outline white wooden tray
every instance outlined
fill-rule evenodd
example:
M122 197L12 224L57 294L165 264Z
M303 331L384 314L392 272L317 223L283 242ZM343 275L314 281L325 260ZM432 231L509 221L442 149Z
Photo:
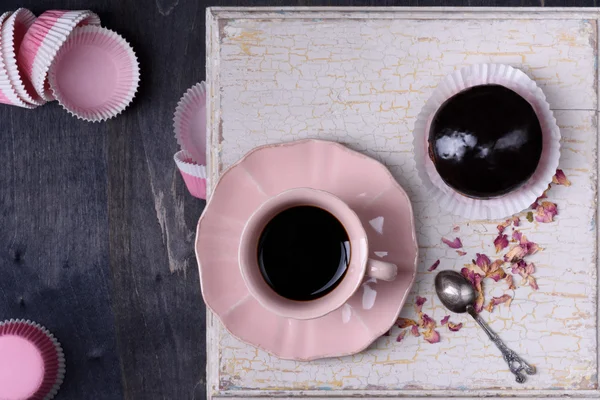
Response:
M433 274L426 269L437 259L441 259L440 269L459 269L480 251L492 255L497 222L471 221L449 215L428 200L419 183L412 155L412 130L416 116L439 80L455 69L474 63L505 63L520 68L538 82L546 94L563 133L561 167L574 185L550 190L550 198L558 204L560 214L552 224L523 223L522 231L546 250L533 256L539 288L517 287L511 308L501 306L484 316L514 350L537 367L539 372L523 385L515 383L497 349L468 317L452 317L466 326L456 334L441 328L442 342L433 345L408 335L402 343L395 343L396 330L374 343L366 352L353 356L306 363L280 360L231 337L212 314L208 320L208 391L213 398L278 396L285 397L472 397L488 396L600 398L598 387L597 214L598 21L599 9L474 9L382 8L360 9L232 9L214 8L207 11L207 78L210 89L209 116L210 177L213 184L221 171L257 145L310 137L336 140L384 162L409 193L415 208L421 253L418 277L402 316L415 317L412 304L417 293L429 299L423 310L439 321L446 313L433 293ZM443 237L460 236L469 255L461 257L439 241ZM504 293L506 284L486 285L486 298Z

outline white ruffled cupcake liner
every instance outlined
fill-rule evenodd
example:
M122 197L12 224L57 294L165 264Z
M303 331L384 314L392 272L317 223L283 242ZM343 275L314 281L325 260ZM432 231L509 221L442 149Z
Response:
M134 98L138 88L140 75L138 61L132 48L128 42L115 32L105 28L93 26L76 27L58 52L48 72L48 79L54 96L62 107L75 117L91 122L100 122L115 117L128 107ZM80 46L100 46L112 53L114 63L119 69L118 80L116 87L110 98L95 106L84 106L73 101L62 89L57 77L61 67L61 59L69 52Z
M556 172L560 156L560 130L544 94L534 81L521 71L508 65L496 64L478 64L463 68L449 75L441 81L417 117L413 134L414 156L419 177L427 191L428 197L434 200L444 209L454 214L471 219L482 219L486 220L504 218L528 208L547 188ZM457 192L444 182L429 156L428 145L429 132L432 120L441 105L451 97L471 87L490 84L501 85L517 93L531 104L539 120L543 136L543 147L541 157L534 174L524 185L505 195L490 199L479 199L468 197Z
M24 74L29 77L37 93L44 99L48 101L55 100L47 81L48 71L59 50L76 27L86 25L100 26L100 19L96 14L88 10L65 11L61 10L51 10L43 13L38 17L29 29L26 34L18 54L18 60Z
M35 108L35 106L31 104L24 102L18 95L11 82L2 57L0 57L0 103L17 106L30 109ZM3 24L13 12L4 12L0 17L0 31ZM1 34L0 36L0 50L1 48Z
M206 185L207 181L206 176L206 166L195 163L191 157L190 153L184 150L181 150L174 155L174 159L179 170L183 178L187 188L191 195L200 199L206 199Z
M1 40L1 54L10 82L20 98L25 102L35 106L43 105L46 101L38 95L28 77L22 74L18 66L16 52L20 46L26 32L31 26L36 19L34 14L30 11L24 8L20 8L11 15L2 25Z
M205 82L200 82L188 89L178 103L174 114L173 125L176 138L182 149L188 152L191 156L192 160L200 164L206 164L206 87Z

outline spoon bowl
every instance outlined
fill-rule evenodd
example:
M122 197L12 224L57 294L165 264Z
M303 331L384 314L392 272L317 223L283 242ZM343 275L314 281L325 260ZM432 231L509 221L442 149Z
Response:
M468 280L458 273L454 271L447 271L449 270L438 273L435 279L435 289L438 296L443 305L451 311L457 313L465 313L467 310L467 306L471 305L475 302L476 296L475 290Z

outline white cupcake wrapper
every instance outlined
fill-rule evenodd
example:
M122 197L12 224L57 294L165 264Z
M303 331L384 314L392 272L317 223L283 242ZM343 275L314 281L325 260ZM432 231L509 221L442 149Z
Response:
M184 150L181 150L174 155L174 159L179 169L183 172L189 175L199 178L206 179L206 167L207 166L195 163L192 158L190 153Z
M497 219L506 217L527 209L547 188L558 167L560 155L560 131L544 94L534 81L521 71L508 65L496 64L478 64L463 68L449 75L441 81L417 117L413 134L414 151L417 171L430 199L434 200L444 209L454 214L471 219ZM430 126L435 113L446 100L470 87L488 84L497 84L509 88L527 100L533 107L541 125L543 136L543 150L538 166L532 176L524 185L512 192L498 198L486 199L474 199L458 193L448 186L441 178L428 154L428 139Z
M100 20L98 15L88 10L79 10L75 11L69 11L62 15L55 21L44 21L44 13L35 22L50 29L45 34L41 31L33 26L28 33L28 39L33 40L37 43L41 43L35 55L29 55L29 57L33 56L33 61L31 75L31 80L34 87L38 94L44 99L48 101L55 100L53 93L46 85L48 72L51 65L59 50L77 26L82 25L100 26Z
M200 113L206 114L206 86L205 82L200 82L189 88L177 104L173 120L173 125L176 139L183 150L187 151L195 162L200 163L206 160L206 126L194 129L193 125L193 119Z
M11 82L6 69L4 62L0 56L0 91L3 96L2 103L8 104L30 109L35 108L35 106L25 102L19 97ZM8 19L12 12L4 12L0 17L0 30L1 30L3 23ZM0 49L1 47L1 34L0 36Z
M35 93L28 93L25 87L24 79L28 77L22 76L17 64L17 58L16 54L14 33L16 23L22 23L28 28L32 25L35 20L35 15L30 11L24 8L20 8L11 15L4 23L2 27L1 38L1 53L7 74L13 87L18 95L25 102L37 106L44 104L46 102Z
M100 122L115 117L128 107L134 98L138 88L140 76L138 60L130 44L121 36L115 32L105 28L87 25L89 26L78 27L74 29L69 37L57 54L48 72L48 78L53 95L62 107L72 115L80 119L90 122ZM87 109L71 107L63 101L62 95L56 81L56 73L55 69L56 63L60 58L63 51L68 51L71 46L76 46L96 35L101 35L117 42L122 53L121 57L126 57L132 68L132 75L130 81L116 92L117 97L113 99L101 109Z
M206 173L206 166L195 163L191 158L191 154L182 149L174 155L174 159L185 183L189 193L194 197L205 200L207 196L206 188L207 184Z
M58 362L57 375L54 384L44 398L44 400L50 400L55 397L63 382L66 371L66 366L64 354L62 347L58 341L51 332L49 332L46 328L39 324L29 320L19 319L11 319L0 322L0 330L4 329L8 326L15 325L15 330L10 332L17 334L22 333L23 329L17 327L20 325L26 325L38 332L42 332L52 343L56 352Z

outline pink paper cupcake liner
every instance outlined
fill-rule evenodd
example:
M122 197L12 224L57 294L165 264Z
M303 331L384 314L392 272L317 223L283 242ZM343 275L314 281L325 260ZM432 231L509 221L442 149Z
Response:
M28 103L25 103L18 95L12 84L10 79L4 62L0 56L0 103L12 105L30 109L36 107ZM4 23L12 13L10 12L4 12L0 17L0 32ZM0 33L0 50L1 46L2 39Z
M534 81L520 70L507 65L497 64L478 64L463 68L449 75L440 83L419 114L415 123L413 139L415 159L419 177L427 191L429 198L434 200L444 209L457 215L472 219L499 219L515 214L527 208L546 190L556 171L560 156L560 131L544 94ZM490 84L501 85L517 93L531 104L540 122L543 136L543 146L541 158L533 175L523 186L503 196L490 199L478 199L465 196L452 189L442 179L429 156L428 147L428 136L431 123L437 111L443 103L451 97L471 87Z
M48 330L36 323L26 320L11 320L0 322L0 399L5 400L50 400L56 395L65 376L65 360L61 345Z
M32 25L35 20L35 15L25 8L21 8L16 11L3 23L1 35L1 55L9 78L12 85L21 99L30 104L37 106L44 104L46 102L37 93L27 76L22 75L18 67L16 54L28 29Z
M92 122L103 121L116 116L124 110L133 100L139 84L139 65L133 49L120 35L108 29L94 26L85 26L75 28L58 52L48 72L48 79L54 96L67 111L78 118Z
M31 81L39 96L48 101L55 100L47 81L48 71L59 50L75 28L79 26L89 25L100 26L100 19L96 14L87 10L66 11L62 10L51 10L45 12L38 17L26 33L18 53L18 64L22 71Z
M206 199L206 166L195 163L191 157L190 153L184 150L181 150L175 154L174 159L181 174L188 190L192 196L201 199Z
M174 126L175 136L182 149L188 152L191 156L192 160L202 165L206 165L206 87L205 82L201 82L188 89L177 105L173 120Z

